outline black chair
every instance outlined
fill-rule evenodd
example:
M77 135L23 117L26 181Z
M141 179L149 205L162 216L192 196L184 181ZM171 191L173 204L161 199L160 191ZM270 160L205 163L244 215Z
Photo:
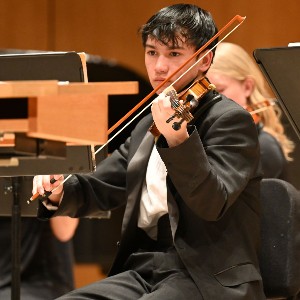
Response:
M262 214L262 241L260 257L260 265L264 286L265 294L268 299L300 299L298 295L300 290L300 192L291 184L282 180L276 179L263 179L261 186Z

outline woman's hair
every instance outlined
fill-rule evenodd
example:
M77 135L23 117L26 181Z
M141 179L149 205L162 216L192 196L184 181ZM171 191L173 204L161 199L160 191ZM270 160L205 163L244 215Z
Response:
M259 103L262 103L266 100L270 100L274 97L262 74L254 61L248 53L241 47L235 44L222 42L218 45L214 59L214 61L210 68L210 70L243 82L247 78L251 78L254 82L253 92L247 100L250 107L259 107ZM281 146L284 154L287 160L291 161L292 159L290 156L294 149L294 143L285 135L284 128L280 120L281 116L281 110L277 105L273 106L272 105L259 113L260 121L263 125L263 129L277 139Z
M189 45L194 46L196 50L200 49L205 43L215 35L218 31L214 21L210 13L195 5L189 4L176 4L164 8L159 11L148 20L146 24L139 29L142 38L142 42L144 47L148 38L153 38L166 45L177 46L180 39ZM207 48L212 48L217 42L216 38Z

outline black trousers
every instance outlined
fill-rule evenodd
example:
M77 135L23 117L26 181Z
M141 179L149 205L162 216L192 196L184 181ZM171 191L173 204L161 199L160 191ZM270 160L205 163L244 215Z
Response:
M140 250L130 255L124 267L125 271L121 273L107 278L82 288L73 291L59 298L61 300L85 300L89 299L124 300L133 300L137 299L150 300L178 300L195 299L199 300L203 299L196 285L185 268L176 251L172 244L172 239L168 221L168 216L159 219L158 241L153 241L141 230L139 234Z
M201 295L197 287L183 266L173 247L165 252L138 252L131 255L128 260L126 266L129 270L114 276L109 277L87 286L73 291L58 299L79 300L87 299L132 300L138 299L151 300L171 300L202 299Z

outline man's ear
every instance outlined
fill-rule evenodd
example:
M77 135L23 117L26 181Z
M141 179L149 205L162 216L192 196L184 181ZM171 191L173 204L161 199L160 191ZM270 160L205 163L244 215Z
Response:
M204 57L200 60L202 61L198 63L198 70L203 73L207 72L211 64L213 59L213 55L212 51L206 50L200 54L199 58Z

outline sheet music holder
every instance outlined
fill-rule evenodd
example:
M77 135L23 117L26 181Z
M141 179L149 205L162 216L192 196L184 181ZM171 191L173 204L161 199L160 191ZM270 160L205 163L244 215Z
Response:
M29 80L53 80L75 82L83 82L87 80L83 65L82 60L79 54L75 52L43 52L41 53L8 54L0 54L0 81Z
M85 81L82 61L76 52L70 53L51 53L28 55L2 55L0 58L0 80L4 81L11 80L46 80L51 79L75 82L81 82ZM20 255L21 247L20 236L21 216L32 216L36 215L37 203L31 206L25 205L28 194L24 191L30 187L30 180L26 182L19 176L14 176L24 173L28 166L36 167L39 164L37 159L26 160L25 156L25 164L19 164L15 167L10 167L4 164L0 170L0 174L7 176L11 175L11 178L0 178L2 199L1 204L0 215L11 215L12 221L12 270L11 299L16 300L20 299L20 287L21 283L20 274ZM19 99L0 99L2 108L1 119L23 119L28 117L27 111L28 107L26 97ZM5 157L15 159L16 156L20 162L24 159L15 152L14 146L9 145L8 147L1 147L1 158ZM89 152L91 147L86 147L80 150ZM90 157L85 155L82 152L80 157ZM18 106L18 109L13 109Z
M85 101L96 100L90 103L89 111L94 118L93 112L102 109L106 115L108 94L137 93L137 83L129 82L125 84L116 82L112 83L99 83L91 84L87 83L87 76L84 58L77 53L52 52L50 53L43 53L7 55L0 55L0 80L5 81L0 87L0 100L1 104L0 127L1 137L16 130L14 141L15 145L4 145L0 150L0 177L6 176L0 179L0 188L1 194L10 194L10 201L2 201L0 208L0 216L12 215L12 241L14 252L12 256L12 299L16 300L20 298L20 216L36 216L36 207L33 203L24 210L28 197L28 192L23 192L32 186L32 180L26 183L20 176L55 173L89 172L93 170L93 161L91 144L96 145L98 141L103 144L103 134L101 139L88 133L89 139L84 135L80 128L74 129L72 135L72 128L57 130L50 125L53 115L48 117L46 103L52 103L47 107L55 107L66 112L64 122L76 109L80 111L80 117L86 112L81 109L83 96ZM58 81L67 81L71 84L60 85ZM80 144L66 147L68 142ZM109 212L103 212L103 217L109 217ZM96 121L96 127L106 133L106 128L100 129ZM75 120L84 123L82 127L86 127L85 120ZM4 184L11 178L11 186ZM100 121L107 123L107 117ZM14 158L18 163L14 165ZM14 108L18 106L18 111ZM21 114L16 116L16 112Z
M300 46L294 46L292 47L264 48L254 50L253 55L261 70L265 76L273 91L276 96L281 108L287 117L298 137L300 140L300 61Z
M92 150L90 146L75 146L70 148L58 142L26 138L26 135L18 133L18 144L26 147L27 151L29 146L31 153L23 153L16 149L17 144L5 142L0 144L0 176L31 175L41 174L42 170L50 168L49 171L53 171L54 166L59 164L62 168L62 173L75 172L88 172L93 170L92 161ZM0 55L0 81L44 80L52 80L74 82L87 82L86 72L82 58L77 52L46 52L44 53L16 54L10 54ZM5 98L2 97L1 101L0 122L0 131L5 130L3 122L8 123L14 120L20 123L20 127L24 127L26 123L22 121L28 118L28 101L27 97ZM36 148L41 146L43 142L47 143L48 150L44 153L38 153L49 159L38 159L35 154ZM9 159L10 157L14 160L18 159L18 165L16 166L13 161L9 168L5 163L4 158ZM19 140L23 135L24 139ZM1 140L4 138L2 133Z

